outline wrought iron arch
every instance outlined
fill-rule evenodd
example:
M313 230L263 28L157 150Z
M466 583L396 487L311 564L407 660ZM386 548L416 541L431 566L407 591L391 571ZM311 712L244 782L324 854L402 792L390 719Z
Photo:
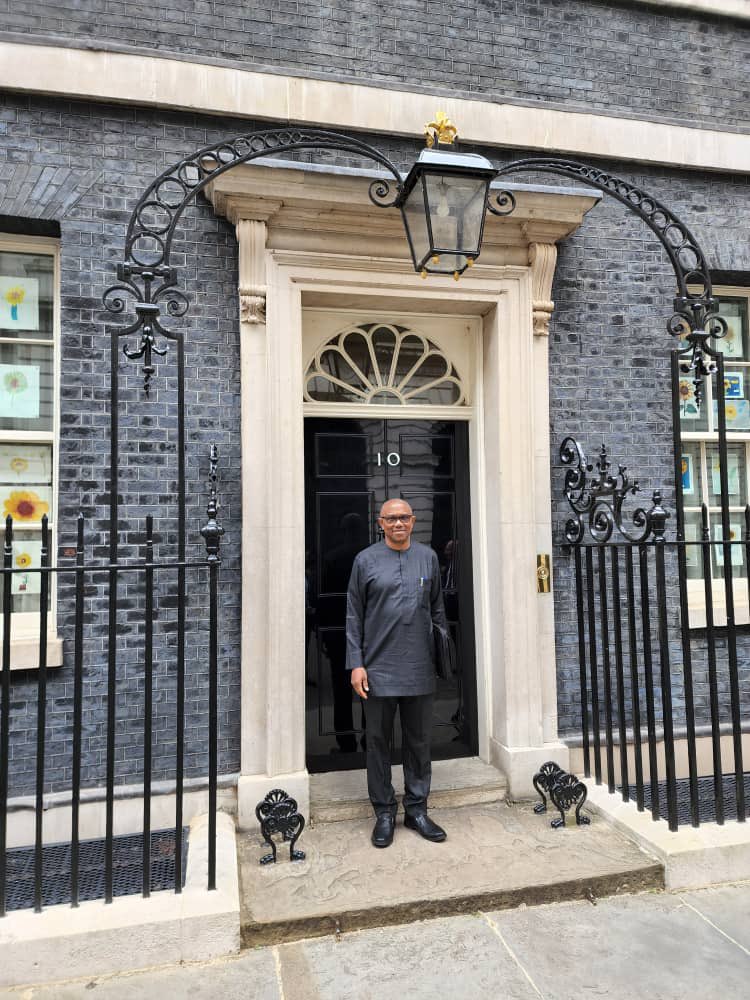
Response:
M618 201L642 220L654 233L666 251L676 277L678 293L673 304L674 314L668 319L667 328L669 333L687 342L685 372L692 372L697 396L700 400L703 378L714 373L717 350L709 342L709 338L720 339L727 334L727 324L718 314L719 304L713 293L709 268L702 248L688 227L668 208L656 198L632 183L594 166L560 158L542 156L513 161L498 169L498 176L527 171L555 174L586 182ZM690 284L700 287L698 292L689 291Z
M104 306L111 314L125 313L130 298L136 313L135 322L116 331L119 338L141 332L140 344L134 349L125 347L124 352L129 359L143 359L144 390L147 396L154 371L153 354L164 355L167 349L156 347L156 333L172 341L177 336L159 322L162 306L170 317L181 317L187 312L188 302L184 293L176 287L176 270L169 264L175 231L184 210L211 181L236 166L270 155L312 149L347 152L380 164L394 179L378 178L370 182L369 193L372 202L379 207L390 207L396 203L403 187L400 172L390 159L371 145L338 133L322 130L290 127L253 132L206 146L172 164L153 181L140 197L131 215L126 235L124 259L117 267L118 282L105 290L103 297Z

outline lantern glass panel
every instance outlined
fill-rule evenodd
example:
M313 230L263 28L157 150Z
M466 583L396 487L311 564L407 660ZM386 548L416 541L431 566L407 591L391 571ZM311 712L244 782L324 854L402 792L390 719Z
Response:
M433 237L433 247L438 250L458 252L470 257L478 255L489 179L447 174L426 174L425 179Z
M415 267L420 269L431 251L422 180L418 180L403 204L402 211L405 225L411 244Z

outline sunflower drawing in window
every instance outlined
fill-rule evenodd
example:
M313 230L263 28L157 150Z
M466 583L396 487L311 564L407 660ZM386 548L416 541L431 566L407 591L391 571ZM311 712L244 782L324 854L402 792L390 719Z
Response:
M736 399L725 399L725 409L726 425L728 430L745 430L750 429L750 403L747 399L735 398ZM718 413L718 402L714 401L713 405L714 427L718 429L719 414Z
M44 515L49 513L49 503L42 499L38 494L31 490L13 490L4 501L4 509L3 513L5 517L10 516L14 521L27 522L33 522L40 521Z
M29 574L25 573L17 573L16 577L14 590L18 593L23 593L29 591ZM24 551L16 555L15 560L16 567L21 570L29 568L32 564L32 557L30 553Z
M18 309L25 297L26 293L25 289L20 285L14 285L5 292L4 297L10 308L10 317L12 322L17 322L19 318Z
M697 403L695 395L695 387L692 381L686 377L679 380L679 397L680 415L683 420L697 420L700 416L700 409Z

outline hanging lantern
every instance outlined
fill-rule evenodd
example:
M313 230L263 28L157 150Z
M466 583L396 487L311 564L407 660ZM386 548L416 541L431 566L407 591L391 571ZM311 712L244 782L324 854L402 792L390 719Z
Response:
M415 269L425 277L430 273L452 275L457 279L476 259L480 252L490 184L498 172L487 159L477 154L457 152L454 146L457 130L442 112L436 116L436 121L426 126L427 149L423 150L407 176L399 202Z

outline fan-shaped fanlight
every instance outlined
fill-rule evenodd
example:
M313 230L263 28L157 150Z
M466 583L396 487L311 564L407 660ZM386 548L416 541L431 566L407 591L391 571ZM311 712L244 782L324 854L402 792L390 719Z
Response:
M422 334L396 325L373 323L352 327L338 334L319 348L308 368L305 378L305 399L309 401L379 404L401 404L464 405L465 395L458 372L439 347Z

